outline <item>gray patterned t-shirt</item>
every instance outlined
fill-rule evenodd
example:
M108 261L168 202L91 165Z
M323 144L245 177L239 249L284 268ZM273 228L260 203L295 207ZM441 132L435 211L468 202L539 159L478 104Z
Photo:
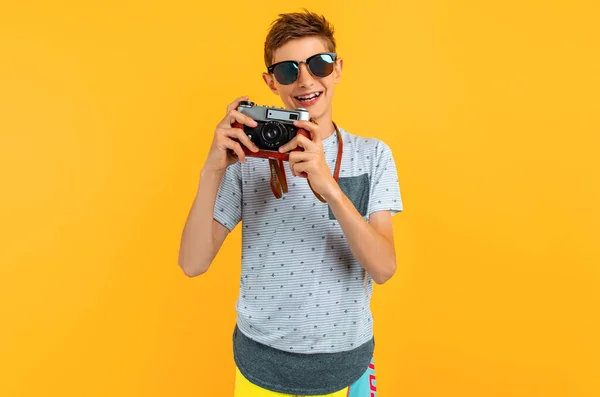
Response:
M258 343L291 353L332 353L347 352L370 341L373 337L373 319L369 304L373 286L370 275L364 284L363 269L353 256L340 226L329 207L316 198L304 178L293 177L286 162L285 167L289 190L281 199L275 199L270 187L270 170L268 160L248 156L246 163L236 163L228 167L219 189L214 211L214 219L232 231L241 220L242 224L242 266L239 297L236 304L237 325L242 333ZM385 210L395 214L403 210L397 171L390 148L381 140L356 136L340 128L343 144L343 151L338 184L366 221L373 212ZM322 142L327 163L333 173L338 149L336 134L332 134Z

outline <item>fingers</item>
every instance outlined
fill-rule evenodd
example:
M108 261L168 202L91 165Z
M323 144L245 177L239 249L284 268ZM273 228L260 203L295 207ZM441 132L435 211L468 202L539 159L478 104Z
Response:
M226 148L231 150L236 154L238 158L241 162L245 162L246 161L245 154L240 144L230 139L225 139L223 143L223 144Z
M312 141L316 143L320 143L321 142L321 138L318 129L318 125L309 121L302 120L300 121L294 121L294 125L297 127L309 132Z
M234 122L238 122L242 124L253 128L257 126L257 123L251 118L239 112L237 108L240 102L248 99L248 96L238 98L227 107L227 114L219 124L219 127L226 127L231 126Z
M314 143L314 142L302 135L297 135L295 138L297 142L297 146L303 147L302 148L306 151L313 151L316 147Z
M279 152L281 153L290 151L298 147L297 138L297 136L293 138L290 141L283 145L279 148Z
M257 122L253 120L249 117L239 112L237 109L241 101L249 100L249 96L242 96L235 99L232 103L227 106L227 113L224 119L218 125L215 131L214 143L221 150L228 152L228 156L231 156L231 151L240 162L246 162L246 156L242 145L254 152L258 152L259 149L246 134L242 128L232 128L232 124L237 122L243 126L247 126L253 128L257 126Z
M243 114L236 110L231 110L228 115L229 119L229 123L230 125L237 121L239 123L253 128L257 126L258 125L256 121L249 117Z
M289 159L288 161L290 170L293 176L297 176L295 172L295 166L300 160L290 155Z
M253 128L258 125L256 121L234 109L232 109L221 123L216 132L227 137L236 139L249 149L255 152L259 151L258 147L251 141L242 129L238 128L231 128L231 125L236 122L249 127Z
M220 130L222 135L226 137L235 139L252 151L255 152L259 151L259 149L251 140L242 129L236 128L224 128Z
M291 140L287 143L281 146L279 150L280 153L287 152L299 147L303 148L306 151L312 151L317 148L312 141L301 134L297 135Z
M289 161L289 166L293 176L299 176L303 172L304 172L306 168L310 161L315 158L315 154L307 152L294 152L290 153L288 163Z
M294 176L306 177L308 175L310 167L311 167L311 163L307 162L298 162L291 165L290 164L290 169L291 169Z
M229 114L232 110L237 109L238 106L241 101L244 101L249 99L249 96L243 96L235 99L232 103L227 106L227 110L226 113Z

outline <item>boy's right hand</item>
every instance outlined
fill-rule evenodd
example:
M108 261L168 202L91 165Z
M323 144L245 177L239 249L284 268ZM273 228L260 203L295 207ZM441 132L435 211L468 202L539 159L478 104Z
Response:
M245 154L240 144L242 144L252 151L257 152L259 151L258 147L249 139L242 129L238 128L233 128L232 124L236 122L251 127L257 127L257 122L247 116L242 114L236 110L240 102L248 99L248 95L237 99L227 106L227 113L223 120L217 125L214 134L212 143L204 167L204 171L220 172L224 172L228 166L238 161L245 162Z

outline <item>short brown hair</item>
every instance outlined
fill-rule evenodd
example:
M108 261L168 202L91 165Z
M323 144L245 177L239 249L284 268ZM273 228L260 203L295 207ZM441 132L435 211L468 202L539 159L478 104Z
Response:
M267 67L271 65L274 51L289 41L295 39L312 36L318 37L324 42L329 52L335 52L336 44L334 36L334 27L325 17L304 9L304 12L298 12L282 14L273 22L267 35L264 47L264 60Z

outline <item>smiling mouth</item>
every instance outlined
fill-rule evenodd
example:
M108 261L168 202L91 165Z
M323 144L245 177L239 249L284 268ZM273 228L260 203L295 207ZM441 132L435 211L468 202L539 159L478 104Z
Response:
M294 97L295 99L303 104L308 105L306 104L311 104L317 101L318 99L322 94L322 92L314 92L307 95L297 96Z

